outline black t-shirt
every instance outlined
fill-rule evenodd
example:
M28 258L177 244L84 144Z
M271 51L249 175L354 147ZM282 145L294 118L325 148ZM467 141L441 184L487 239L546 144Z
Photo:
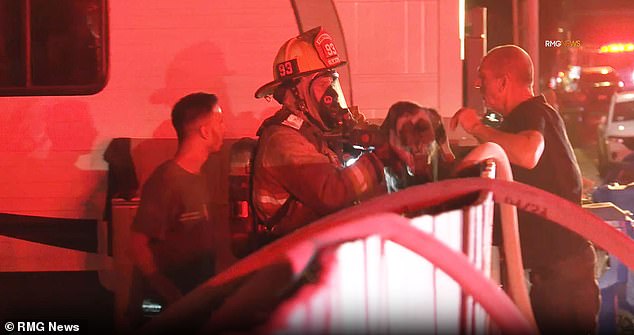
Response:
M546 103L543 96L536 96L520 104L505 117L499 130L510 133L518 133L522 131L531 130L539 131L544 137L544 150L538 164L532 169L527 169L511 164L514 180L548 191L578 204L580 203L582 186L580 171L573 150L567 137L562 119L556 111ZM588 242L576 234L549 220L531 213L519 210L518 214L520 237L522 248L522 253L525 266L534 269L579 252L588 246Z
M509 133L518 133L522 131L533 130L540 132L543 136L545 145L543 153L537 165L532 169L526 169L512 164L513 176L515 180L550 192L576 203L580 203L582 187L581 173L573 150L567 136L563 121L557 112L547 104L544 97L540 95L525 101L512 110L503 120L500 130Z
M131 230L147 235L150 240L150 248L160 271L168 276L178 286L184 291L188 291L213 275L213 226L208 212L209 200L207 185L204 176L187 172L171 160L159 166L148 179L143 187L140 205Z

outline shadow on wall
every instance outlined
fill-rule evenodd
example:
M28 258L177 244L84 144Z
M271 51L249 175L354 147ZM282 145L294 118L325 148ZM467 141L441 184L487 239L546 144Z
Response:
M42 100L31 100L17 106L0 116L0 122L5 125L0 136L0 151L5 159L1 165L5 172L0 175L0 183L10 187L0 187L0 197L5 199L0 206L0 212L71 218L99 218L101 214L104 194L103 171L92 171L87 164L81 164L81 157L91 151L97 132L87 104L81 101L66 99L53 104L47 104Z
M101 171L90 170L90 166L80 164L82 156L91 153L94 142L98 134L88 105L84 102L75 100L64 100L52 106L46 112L46 131L51 143L49 159L54 160L57 155L61 158L59 174L68 176L70 170L70 179L66 189L69 193L68 201L75 206L83 209L83 215L79 218L100 218L103 210L103 202L105 191L105 174Z
M277 109L277 105L271 110L261 113L257 113L253 111L235 111L230 96L232 88L227 86L227 79L237 73L227 68L224 51L208 40L182 50L178 53L169 65L165 77L165 86L156 90L150 97L150 103L165 105L170 111L174 104L182 97L190 93L201 91L216 94L223 109L226 127L226 138L239 137L245 134L250 134L254 135L262 120ZM176 137L175 133L169 119L158 126L152 135L156 137ZM255 99L252 95L243 97L243 99ZM206 64L200 67L196 64Z

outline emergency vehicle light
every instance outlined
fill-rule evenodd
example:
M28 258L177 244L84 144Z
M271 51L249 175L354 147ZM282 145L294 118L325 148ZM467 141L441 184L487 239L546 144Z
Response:
M604 81L602 82L594 83L593 86L597 88L600 87L607 87L612 86L612 83L610 82Z
M634 43L614 43L612 44L605 45L600 47L600 53L616 53L629 52L633 52L634 50Z

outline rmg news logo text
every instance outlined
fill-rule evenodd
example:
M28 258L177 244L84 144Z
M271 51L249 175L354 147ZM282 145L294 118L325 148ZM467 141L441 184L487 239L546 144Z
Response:
M553 47L557 48L562 46L568 48L576 48L581 47L582 44L580 40L545 40L544 42L544 46L547 47Z

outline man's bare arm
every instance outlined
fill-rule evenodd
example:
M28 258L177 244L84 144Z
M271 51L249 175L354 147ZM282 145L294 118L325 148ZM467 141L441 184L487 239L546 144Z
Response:
M493 142L500 145L505 151L511 163L528 169L532 169L536 166L540 159L544 149L544 137L540 132L533 130L523 131L516 134L503 132L498 130L481 124L472 128L470 133L477 138L479 142Z
M168 304L169 304L181 298L183 293L169 279L159 272L151 250L150 249L149 244L150 240L146 235L136 232L131 232L130 238L131 246L131 254L133 262L140 270L144 276L148 280L151 287L165 299Z
M450 127L454 129L460 124L466 132L477 138L480 143L485 142L493 142L501 146L505 151L511 163L528 169L532 169L536 166L540 159L544 149L544 137L540 132L532 130L524 131L514 134L500 131L482 124L480 117L474 109L468 108L462 108L454 114L451 120Z

